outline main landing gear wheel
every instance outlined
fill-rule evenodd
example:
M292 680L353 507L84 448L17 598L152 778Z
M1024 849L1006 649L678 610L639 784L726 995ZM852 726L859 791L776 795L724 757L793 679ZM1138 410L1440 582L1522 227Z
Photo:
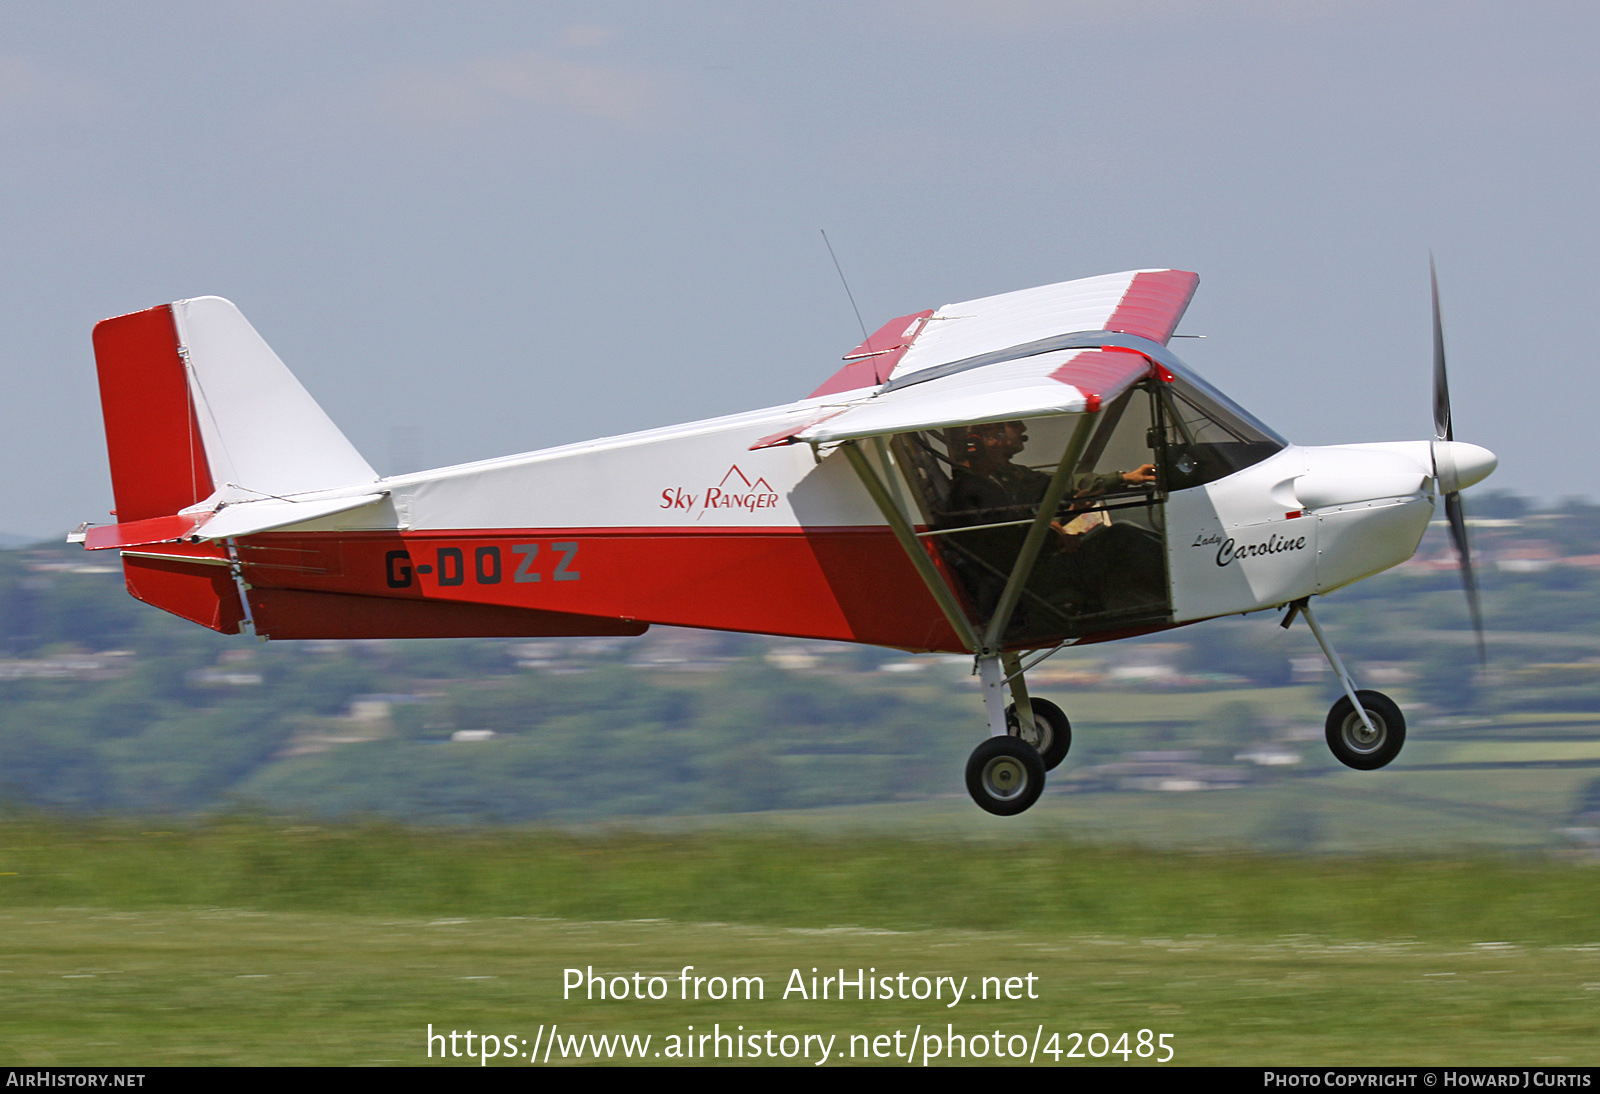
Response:
M1009 734L1034 746L1038 752L1046 772L1055 769L1068 754L1071 744L1071 728L1067 715L1055 704L1042 698L1030 697L1037 740L1031 740L1021 731L1014 704L1007 707L1006 716Z
M1039 752L1030 744L1012 736L992 736L980 743L970 756L966 770L966 783L970 794L979 807L994 815L1011 816L1024 812L1039 798L1045 782L1045 768Z
M1358 770L1374 770L1389 764L1401 751L1405 738L1405 719L1398 705L1381 692L1360 689L1356 693L1372 724L1372 730L1367 729L1348 696L1342 697L1331 708L1325 724L1326 738L1330 750L1341 763Z

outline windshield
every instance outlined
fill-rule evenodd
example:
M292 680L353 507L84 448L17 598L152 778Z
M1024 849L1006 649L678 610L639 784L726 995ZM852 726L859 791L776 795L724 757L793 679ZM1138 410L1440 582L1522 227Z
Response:
M1163 443L1161 467L1166 490L1180 490L1211 482L1260 462L1286 447L1288 442L1197 377L1173 373L1172 381L1158 385L1160 427Z

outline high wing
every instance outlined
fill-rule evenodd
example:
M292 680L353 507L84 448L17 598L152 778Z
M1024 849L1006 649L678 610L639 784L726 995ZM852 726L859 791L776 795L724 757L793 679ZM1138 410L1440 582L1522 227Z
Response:
M937 310L891 372L890 381L901 381L919 372L1064 334L1091 331L1108 331L1130 334L1165 345L1185 311L1199 281L1196 274L1174 270L1142 270L1092 277L947 305Z
M1060 350L989 365L881 393L878 397L797 431L793 439L813 443L830 443L849 439L964 424L974 424L1097 410L1150 372L1151 362L1135 351L1118 348Z
M839 401L782 433L760 439L755 449L797 442L822 443L950 425L1092 411L1117 396L1157 366L1146 351L1165 346L1188 305L1199 279L1194 273L1174 270L1141 270L1094 277L968 301L896 319L845 356L848 364L813 395L840 395Z

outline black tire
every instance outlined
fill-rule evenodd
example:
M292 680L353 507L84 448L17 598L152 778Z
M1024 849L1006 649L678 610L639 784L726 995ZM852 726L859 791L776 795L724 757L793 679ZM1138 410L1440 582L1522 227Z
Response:
M1040 740L1035 743L1046 771L1054 770L1066 757L1071 747L1071 725L1065 713L1054 703L1041 698L1029 697L1036 726L1040 732ZM1021 730L1016 714L1015 703L1007 707L1006 716L1009 735L1021 739Z
M1357 695L1377 731L1377 737L1370 737L1348 696L1342 697L1331 708L1325 724L1326 740L1335 758L1347 766L1359 770L1373 770L1384 767L1400 753L1405 739L1405 719L1398 705L1380 691L1360 690Z
M1009 736L993 736L980 743L970 756L966 769L966 784L972 799L985 811L998 816L1011 816L1024 812L1037 800L1043 790L1046 774L1040 755L1032 746L1017 738Z

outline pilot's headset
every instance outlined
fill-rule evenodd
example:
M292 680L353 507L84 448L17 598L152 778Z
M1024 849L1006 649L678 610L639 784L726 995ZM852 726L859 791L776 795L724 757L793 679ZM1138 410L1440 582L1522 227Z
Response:
M946 448L953 466L970 467L984 447L984 437L979 427L964 425L947 428L945 432Z
M946 430L946 443L952 462L959 466L972 466L975 458L985 449L988 438L996 432L1014 427L1026 430L1026 424L1020 420L986 423L953 427Z

